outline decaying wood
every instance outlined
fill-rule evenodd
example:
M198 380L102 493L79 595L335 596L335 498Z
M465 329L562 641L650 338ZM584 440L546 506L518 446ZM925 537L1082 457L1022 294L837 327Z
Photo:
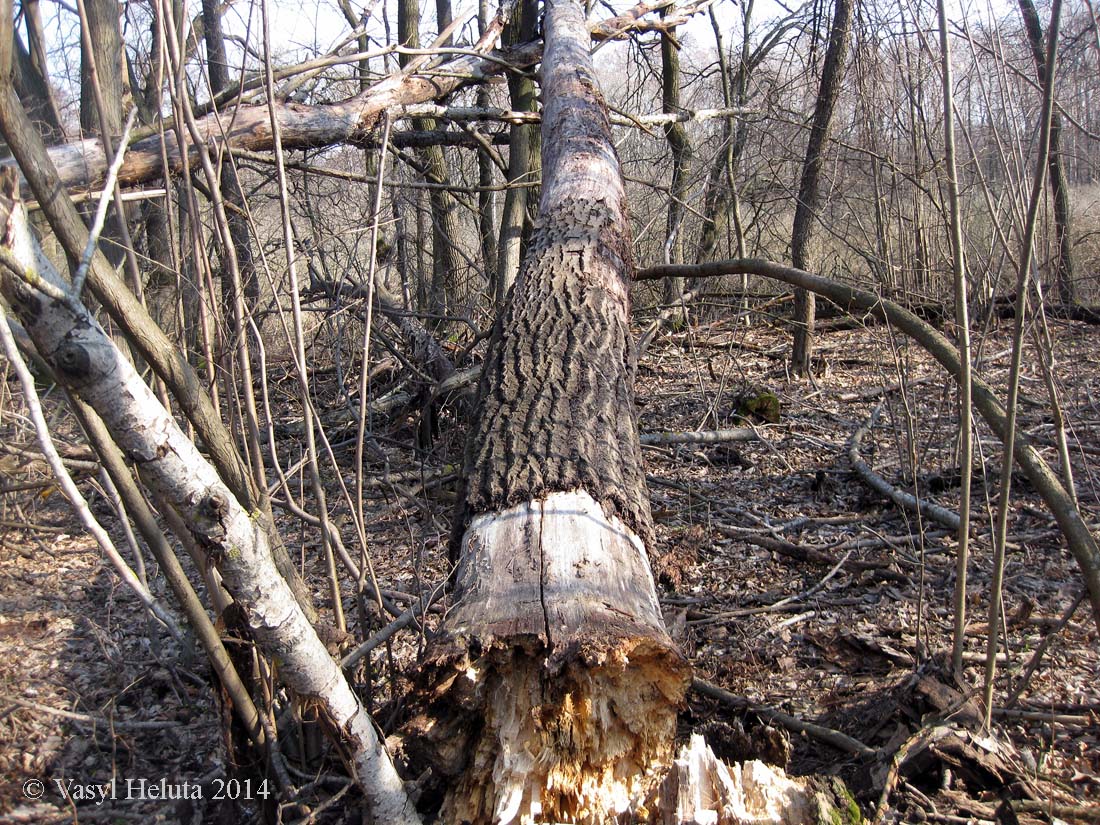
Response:
M94 409L122 450L142 468L142 476L153 494L173 509L187 525L191 537L217 566L226 587L243 610L260 647L271 660L279 662L279 676L300 697L318 706L338 739L377 821L418 825L419 819L366 711L317 634L273 561L268 537L271 529L263 512L244 508L86 308L74 299L52 299L30 284L46 282L55 290L66 291L67 285L42 253L31 234L23 205L5 200L3 213L5 264L0 269L0 289L42 355L66 388Z
M954 530L959 530L960 515L932 502L921 500L889 483L879 474L875 472L861 456L860 451L862 440L874 425L882 405L878 405L866 422L856 429L851 438L848 449L848 458L853 469L867 485L899 506L910 511L918 511L926 517Z
M672 759L677 708L689 684L689 668L664 628L645 547L652 534L633 399L634 362L629 324L629 274L633 265L623 186L606 112L593 71L582 8L573 0L550 0L544 24L546 58L543 64L543 184L539 214L526 258L492 338L480 386L481 409L469 438L458 527L461 539L454 605L426 656L417 717L409 724L409 742L449 783L441 817L446 821L603 823L620 815L643 818L645 803Z
M748 274L774 279L815 292L851 312L866 312L888 321L922 346L957 380L961 370L957 348L940 332L903 307L874 293L856 288L798 269L762 259L735 259L693 266L653 266L636 273L637 280L654 280L673 274L696 277ZM1088 590L1094 621L1100 629L1100 546L1058 477L1024 434L1018 432L1014 440L1013 455L1054 516L1079 567ZM990 385L976 375L973 380L973 397L979 411L993 430L1003 437L1007 421L1005 408Z
M756 760L728 766L717 758L699 735L694 735L680 751L662 787L655 820L662 825L779 825L812 825L816 823L834 823L838 825L859 822L858 808L845 791L837 791L811 779L788 776L783 770Z

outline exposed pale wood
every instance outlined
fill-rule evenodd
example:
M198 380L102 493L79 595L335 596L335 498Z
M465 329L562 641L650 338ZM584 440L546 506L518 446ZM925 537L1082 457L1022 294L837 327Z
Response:
M757 760L728 766L717 758L700 735L692 735L690 741L682 747L662 787L657 820L663 825L801 825L820 821L820 803L805 781L786 776L784 771Z
M704 431L664 432L643 433L640 437L640 443L647 445L684 444L710 444L745 441L758 441L762 440L761 436L754 430L750 428L736 428Z
M455 590L463 595L446 620L445 633L462 653L462 666L441 659L438 645L433 662L438 671L448 664L456 675L436 689L449 718L421 719L417 732L435 751L434 762L459 776L444 812L445 821L512 822L556 821L577 811L590 810L592 823L639 805L675 731L675 708L685 686L686 668L664 631L647 556L639 538L584 491L561 493L475 518L465 534ZM458 718L467 690L480 696L481 729Z

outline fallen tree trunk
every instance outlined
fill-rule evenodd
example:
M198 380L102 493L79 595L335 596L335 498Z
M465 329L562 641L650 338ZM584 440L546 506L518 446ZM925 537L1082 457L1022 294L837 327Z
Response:
M672 759L677 709L690 682L690 669L664 627L646 551L652 529L638 439L633 393L634 363L629 325L629 277L632 261L624 192L606 113L593 72L582 8L572 0L551 0L546 7L543 77L543 191L530 249L492 339L480 386L481 410L467 446L465 489L458 522L461 547L454 606L426 655L418 716L410 723L409 740L450 784L441 815L447 822L605 822L621 814L637 814Z
M809 290L830 300L850 312L867 312L895 326L922 346L958 381L961 369L957 348L940 332L908 310L871 292L848 286L802 270L761 259L736 259L705 264L678 266L660 265L638 270L635 280L653 280L676 274L693 277L709 277L736 274L746 274L766 277ZM1016 432L1013 456L1052 512L1080 569L1089 594L1094 620L1100 629L1100 548L1073 501L1054 472L1023 433ZM980 413L994 431L1003 438L1007 421L1007 414L991 385L976 376L973 380L973 397Z
M242 608L263 654L279 663L278 674L300 699L317 706L339 743L377 821L418 825L419 819L367 713L275 566L268 538L273 531L262 511L245 509L83 305L67 294L68 287L34 242L22 204L18 202L14 174L6 171L0 181L0 224L6 227L0 270L0 289L43 357L66 388L95 410L123 452L139 464L149 489L181 517L195 542L218 567L228 591Z

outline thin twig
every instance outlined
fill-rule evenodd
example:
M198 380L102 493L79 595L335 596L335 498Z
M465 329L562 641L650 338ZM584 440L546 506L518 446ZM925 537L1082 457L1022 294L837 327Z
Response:
M87 242L76 273L73 280L72 292L76 299L80 299L99 238L105 224L107 211L113 198L117 177L124 160L131 130L134 124L137 112L136 105L129 114L114 158L110 166Z

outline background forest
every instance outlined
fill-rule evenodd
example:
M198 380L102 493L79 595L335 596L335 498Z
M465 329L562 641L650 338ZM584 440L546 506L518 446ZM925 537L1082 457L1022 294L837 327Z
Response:
M557 184L542 168L558 146L541 61L547 24L540 3L320 0L315 4L153 0L15 0L0 14L0 203L7 228L0 259L5 353L0 410L0 822L137 821L262 822L425 821L511 821L505 792L491 816L464 770L496 774L439 744L454 696L437 653L470 591L455 563L471 550L476 482L494 457L481 450L502 339L527 300ZM643 456L641 526L611 504L644 548L668 639L692 670L667 665L677 747L699 733L720 760L779 768L761 783L783 789L788 775L832 799L834 822L1100 822L1100 477L1100 16L1093 0L946 5L917 0L588 3L586 24L625 192L630 350L602 352L632 376L638 431L627 403L621 417ZM150 423L100 396L63 334L37 331L43 302L107 333L95 352L118 351L149 389ZM138 777L201 786L200 798L100 800L73 788ZM744 816L671 808L658 793L630 821L807 822L779 805ZM298 660L275 618L283 589L318 647ZM506 435L523 465L523 443L583 412L567 398L552 416ZM165 452L140 439L179 426L177 479L155 475ZM20 257L20 199L48 265ZM563 822L613 821L587 802L552 809ZM234 558L235 532L215 529L238 511L255 535ZM500 367L502 385L535 380L520 360ZM409 805L393 820L368 775ZM545 299L551 318L572 312L565 289ZM339 682L348 692L335 698L301 685ZM370 767L373 736L394 755ZM618 472L595 464L590 489ZM557 352L534 331L530 350ZM571 426L599 430L598 416Z

